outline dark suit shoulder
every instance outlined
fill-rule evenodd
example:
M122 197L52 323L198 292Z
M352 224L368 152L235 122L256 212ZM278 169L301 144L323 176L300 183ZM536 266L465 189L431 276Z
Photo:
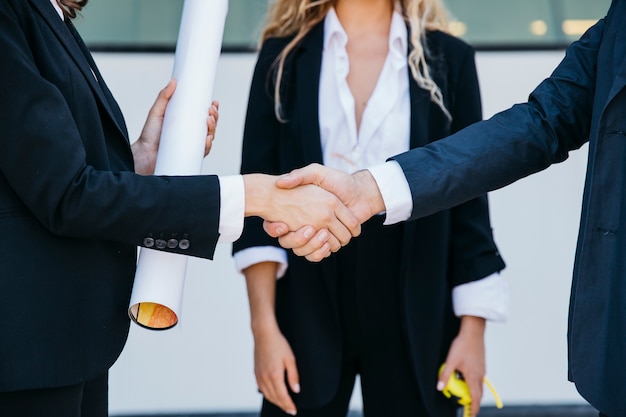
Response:
M469 44L462 39L448 33L437 30L433 30L426 33L426 38L428 43L428 47L448 51L453 55L463 55L469 53L474 53L474 47Z
M316 50L322 48L323 38L323 20L317 24L300 40L292 52L295 52L310 49ZM260 59L270 57L276 58L285 47L294 39L295 35L289 35L291 36L277 37L272 37L268 38L263 42L259 56Z
M469 63L473 66L475 52L474 48L463 40L447 33L436 30L427 32L426 36L427 54L426 59L431 66L436 70L442 71L453 76L460 70Z

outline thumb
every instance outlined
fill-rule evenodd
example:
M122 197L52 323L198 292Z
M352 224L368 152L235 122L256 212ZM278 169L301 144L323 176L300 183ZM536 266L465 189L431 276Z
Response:
M165 110L176 89L176 81L173 77L168 83L159 93L154 103L149 112L151 115L155 115L162 116L165 112Z
M438 391L443 391L444 387L445 388L449 381L451 376L454 371L454 367L444 364L441 372L438 379L437 388Z
M302 168L293 170L289 173L279 177L276 182L276 186L279 188L288 189L294 188L300 185L307 184L319 184L321 175L322 166L314 163Z
M287 378L290 389L296 394L300 393L299 375L295 361L295 358L291 357L291 358L287 359L285 365L287 374Z
M271 237L278 238L284 235L289 232L289 228L285 223L279 222L272 222L265 220L263 223L263 227L266 233Z

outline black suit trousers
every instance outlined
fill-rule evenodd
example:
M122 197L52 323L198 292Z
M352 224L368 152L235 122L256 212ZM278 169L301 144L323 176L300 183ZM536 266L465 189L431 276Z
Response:
M5 417L108 417L108 373L85 382L69 386L9 392L0 392L0 416Z
M360 376L363 399L363 411L365 416L399 417L403 416L430 417L425 408L411 362L402 318L400 257L402 240L402 226L382 226L383 216L377 216L363 225L362 234L334 256L339 256L338 292L339 296L339 317L343 339L343 354L339 386L330 403L315 409L298 409L298 417L346 417L356 375ZM261 417L288 416L278 408L264 400Z

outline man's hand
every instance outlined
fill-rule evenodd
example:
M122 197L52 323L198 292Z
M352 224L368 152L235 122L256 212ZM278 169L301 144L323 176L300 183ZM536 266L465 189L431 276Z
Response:
M176 88L176 81L173 79L168 82L165 88L161 90L150 110L140 136L139 139L132 144L131 148L133 155L135 167L135 172L141 175L152 175L154 172L160 142L163 123L165 112L168 104L173 95ZM217 123L219 116L219 102L213 101L208 113L207 122L207 135L205 141L205 157L210 152L216 129Z
M374 215L381 212L385 209L382 197L374 179L367 170L358 171L351 175L341 171L333 169L317 164L312 164L280 177L275 184L281 188L290 189L307 184L315 184L335 194L351 211L361 224ZM263 225L267 233L271 236L279 238L279 242L284 248L292 249L296 255L304 256L311 261L320 261L334 252L335 246L329 250L323 239L323 230L307 227L295 231L289 228L283 223L267 221Z

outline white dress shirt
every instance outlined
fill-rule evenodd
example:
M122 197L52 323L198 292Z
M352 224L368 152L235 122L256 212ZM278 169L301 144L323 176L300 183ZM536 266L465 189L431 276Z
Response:
M354 99L346 79L349 72L349 63L346 47L348 38L335 12L332 8L325 17L324 40L319 91L319 122L324 165L351 173L360 169L375 166L370 170L380 184L387 209L385 224L392 224L409 218L413 206L409 185L398 164L383 164L389 157L410 150L410 106L408 65L406 56L408 37L406 26L401 16L395 12L392 17L389 40L389 51L374 90L363 112L361 126L357 130ZM496 273L482 279L453 288L453 305L456 316L475 315L495 321L505 320L508 314L508 284ZM270 261L279 263L277 278L282 277L288 267L286 250L275 247L254 247L237 252L234 256L236 268L240 271L256 263Z
M245 209L245 190L242 176L238 175L230 176L219 176L220 188L220 212L218 229L219 235L218 243L232 242L238 239L242 232L243 228L243 221ZM63 12L56 0L49 0L62 20L64 18Z

